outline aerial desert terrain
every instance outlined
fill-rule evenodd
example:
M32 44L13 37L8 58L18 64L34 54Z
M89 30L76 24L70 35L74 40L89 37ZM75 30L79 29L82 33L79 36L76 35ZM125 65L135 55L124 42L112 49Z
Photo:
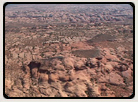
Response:
M9 97L130 97L133 93L133 7L128 4L10 4L5 7L5 75L5 94Z

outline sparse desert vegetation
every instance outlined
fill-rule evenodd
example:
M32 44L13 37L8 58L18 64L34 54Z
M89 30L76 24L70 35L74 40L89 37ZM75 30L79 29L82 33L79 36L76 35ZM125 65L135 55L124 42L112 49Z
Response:
M9 97L130 97L133 93L133 8L128 4L10 4L5 7L5 94Z

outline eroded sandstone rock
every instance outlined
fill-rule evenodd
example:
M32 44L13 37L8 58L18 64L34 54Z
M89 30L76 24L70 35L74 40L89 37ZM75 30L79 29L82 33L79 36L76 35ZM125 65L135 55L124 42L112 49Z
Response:
M109 75L109 83L115 85L124 85L124 81L122 77L116 73L115 72L111 72Z

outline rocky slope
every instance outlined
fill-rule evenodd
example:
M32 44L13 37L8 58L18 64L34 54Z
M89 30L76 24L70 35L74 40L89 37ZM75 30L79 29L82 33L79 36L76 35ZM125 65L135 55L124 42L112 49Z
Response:
M10 97L128 97L132 95L133 89L133 62L131 59L123 58L120 55L118 58L113 49L102 48L104 49L100 49L101 54L99 56L91 58L77 57L71 53L67 53L60 55L57 54L50 58L38 60L33 60L21 66L16 66L13 64L13 68L11 72L9 74L7 71L8 69L6 70L7 74L6 73L5 84L6 94ZM14 63L12 60L9 64Z

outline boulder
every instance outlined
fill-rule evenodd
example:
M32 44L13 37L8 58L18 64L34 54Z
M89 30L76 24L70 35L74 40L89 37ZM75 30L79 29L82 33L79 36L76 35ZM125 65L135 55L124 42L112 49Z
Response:
M90 58L86 63L87 66L91 68L97 67L97 62L98 62L96 58Z
M56 74L50 74L49 76L49 80L52 82L56 82L59 78L60 77Z
M81 67L85 65L85 64L82 60L78 60L80 61L76 61L74 64L74 67L79 69Z
M124 65L120 65L120 71L124 71L128 70L128 66Z
M109 73L113 70L113 68L111 64L108 64L104 66L105 71Z
M106 64L107 62L106 58L104 56L101 61L102 63Z
M65 69L63 65L59 64L58 63L55 67L54 65L54 69L59 70L60 70L64 71Z
M131 74L132 73L131 69L129 69L127 70L122 72L122 75L125 79L126 84L127 83L133 80L133 78Z
M63 60L63 64L64 64L66 69L70 69L74 68L74 59L70 57L65 57Z
M96 66L97 64L97 59L96 58L92 58L91 57L90 62L93 66Z
M109 75L109 83L115 85L124 85L124 82L122 81L124 81L122 77L116 73L115 72L111 72Z
M44 73L40 73L39 76L39 81L42 82L48 81L48 75Z
M105 58L109 61L118 61L120 60L116 57L118 56L112 55L106 55Z

